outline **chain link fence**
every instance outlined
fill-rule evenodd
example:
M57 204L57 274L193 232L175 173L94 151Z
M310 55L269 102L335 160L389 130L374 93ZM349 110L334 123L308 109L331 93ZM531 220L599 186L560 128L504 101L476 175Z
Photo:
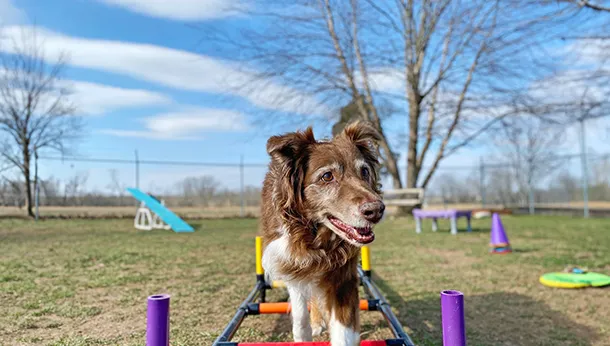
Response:
M37 191L40 216L46 217L133 217L137 203L125 189L134 186L158 198L179 215L189 218L257 216L259 211L261 186L267 169L267 163L253 163L238 157L234 160L220 163L207 162L159 160L76 157L56 157L47 156L38 158L39 169ZM566 212L583 215L590 213L610 212L610 154L596 154L583 161L581 155L565 155L541 162L512 163L483 158L479 161L460 166L440 166L426 190L424 204L425 208L512 208L525 213ZM17 171L7 170L0 177L0 215L26 215L26 202L24 185ZM386 177L383 186L393 186Z
M584 162L581 154L557 156L544 161L515 163L503 162L481 159L477 165L454 167L440 167L426 192L426 205L461 206L471 208L509 208L528 213L562 212L587 216L591 213L610 213L610 154L590 155Z

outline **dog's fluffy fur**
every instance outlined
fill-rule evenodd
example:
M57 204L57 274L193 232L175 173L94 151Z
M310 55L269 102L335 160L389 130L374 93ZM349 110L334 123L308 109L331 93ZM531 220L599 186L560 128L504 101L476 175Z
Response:
M343 132L328 141L316 141L311 129L272 137L266 142L271 161L263 186L261 228L264 246L263 265L266 272L273 280L282 280L286 283L292 306L293 336L295 341L311 341L313 336L319 334L324 326L328 326L332 346L348 346L359 345L359 307L357 263L360 246L374 241L372 226L381 220L385 207L381 199L378 181L378 153L376 144L379 139L377 132L366 123L359 122L348 125ZM311 314L307 308L308 302L311 307Z

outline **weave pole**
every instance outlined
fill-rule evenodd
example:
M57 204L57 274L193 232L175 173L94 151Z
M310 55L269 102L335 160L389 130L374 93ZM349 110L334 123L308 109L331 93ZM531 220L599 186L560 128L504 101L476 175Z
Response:
M169 318L170 296L165 294L148 296L147 317L146 346L169 346Z
M443 342L443 346L467 346L465 328L464 299L463 292L450 290L441 291L441 308L442 320Z

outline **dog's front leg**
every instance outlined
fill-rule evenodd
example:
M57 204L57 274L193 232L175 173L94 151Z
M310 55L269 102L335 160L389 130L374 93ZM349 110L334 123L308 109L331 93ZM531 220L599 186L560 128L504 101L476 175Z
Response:
M360 344L360 331L359 308L358 284L350 281L343 284L339 288L334 294L328 297L332 301L330 305L331 309L330 314L329 331L332 346L356 346Z
M305 294L296 287L288 286L288 289L292 307L293 337L295 342L312 341L312 330L310 322L310 317L307 304L308 298Z

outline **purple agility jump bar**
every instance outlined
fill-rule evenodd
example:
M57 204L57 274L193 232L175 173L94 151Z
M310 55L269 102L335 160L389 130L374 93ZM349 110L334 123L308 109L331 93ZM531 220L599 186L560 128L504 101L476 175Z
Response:
M441 292L441 308L442 320L443 342L443 346L467 346L465 327L464 302L464 297L463 292L451 290L446 290Z
M148 296L147 316L146 346L169 346L169 328L170 296L165 294Z

